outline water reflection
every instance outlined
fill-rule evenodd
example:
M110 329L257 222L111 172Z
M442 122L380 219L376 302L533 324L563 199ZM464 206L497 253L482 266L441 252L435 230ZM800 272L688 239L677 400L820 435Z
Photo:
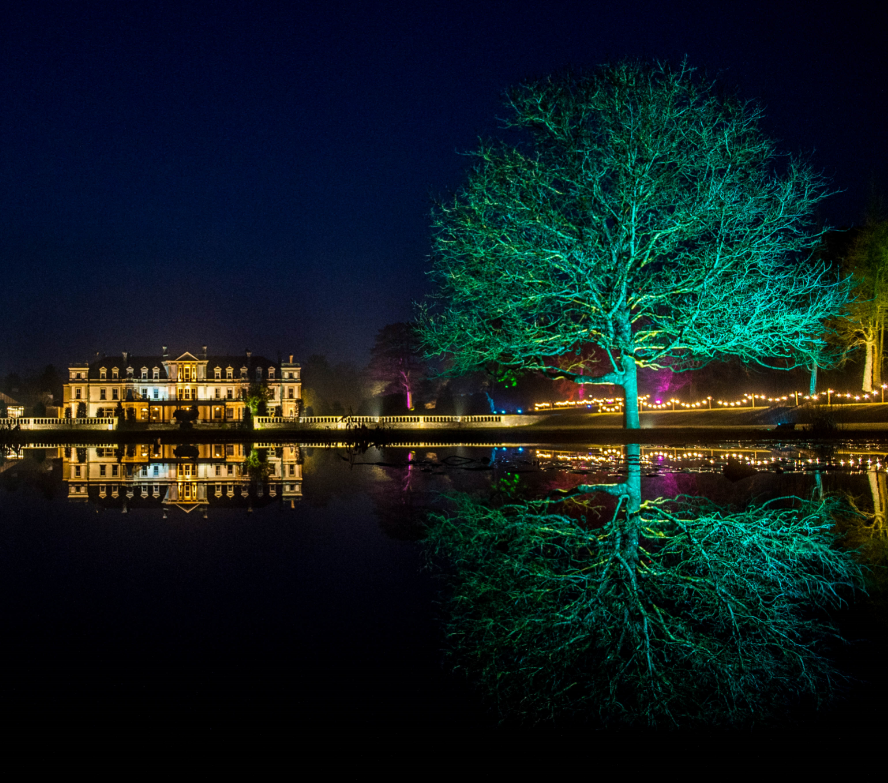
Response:
M210 506L241 506L249 508L280 497L291 504L302 497L302 457L300 446L261 444L257 446L242 443L176 444L155 442L115 446L67 446L59 448L63 481L67 486L69 500L93 502L107 508L118 508L124 512L133 507L177 508L187 513L200 509L205 517Z
M502 715L539 720L574 714L611 723L682 726L754 723L806 700L815 705L828 698L839 675L825 653L840 637L828 614L863 585L863 572L854 558L836 543L836 516L850 514L838 501L785 497L736 509L687 495L642 499L642 468L660 465L663 454L642 455L639 445L627 445L619 469L623 482L579 484L534 501L517 497L498 503L464 493L453 494L454 511L435 514L428 538L431 562L448 577L447 628L454 662L491 695ZM721 471L741 480L776 462L730 453ZM576 456L575 464L614 467L614 451ZM583 516L565 512L564 503L580 499ZM608 509L591 505L601 494L616 501ZM780 460L780 471L798 468L799 458ZM712 468L716 460L696 452L688 455Z
M91 562L102 587L119 551L132 550L122 574L151 554L136 590L86 591L80 605L104 607L113 595L122 595L118 616L132 619L134 640L126 652L137 654L148 608L139 597L163 592L172 572L179 581L159 617L174 609L183 594L195 602L187 619L223 663L231 638L274 639L294 616L318 615L310 637L320 651L312 666L338 652L342 672L361 664L379 622L407 628L418 609L393 614L393 596L431 595L417 575L418 542L436 519L428 544L450 583L447 614L453 660L491 693L504 714L600 716L610 722L739 722L806 697L815 702L827 693L834 674L825 657L834 630L820 610L843 597L858 574L830 543L834 531L873 562L885 562L887 492L884 450L855 443L826 450L815 446L757 447L753 444L674 447L469 447L415 444L383 449L273 443L172 443L48 445L0 454L0 491L32 487L62 503L42 506L66 521L37 542L28 568L14 571L21 545L5 546L16 557L6 567L14 595L46 598L34 612L23 598L22 616L41 616L62 595L78 591L77 574L58 567L77 549L73 562ZM322 644L345 611L349 624L367 622L360 637L344 632L326 647ZM0 496L0 514L6 523L30 501L24 491L16 498ZM215 521L211 526L164 524L198 510ZM219 578L216 590L202 587L207 573L189 565L205 558ZM156 619L156 638L181 651L175 632ZM279 605L259 631L243 635L256 613ZM97 621L82 648L101 648L106 627ZM253 596L242 615L232 614L230 598L245 591ZM143 513L102 519L83 512L92 508ZM42 542L58 542L58 559L46 565ZM302 497L296 514L269 513ZM281 552L273 583L264 581L274 554ZM310 578L304 575L321 551L326 558ZM63 628L66 609L59 603L58 619L47 627ZM380 660L389 660L399 647L376 650ZM385 600L374 599L381 584L392 587ZM362 569L367 577L349 583L347 574ZM811 496L821 479L824 503ZM848 497L842 508L831 498L841 491ZM31 528L22 523L19 541L26 541ZM222 633L202 617L226 624Z

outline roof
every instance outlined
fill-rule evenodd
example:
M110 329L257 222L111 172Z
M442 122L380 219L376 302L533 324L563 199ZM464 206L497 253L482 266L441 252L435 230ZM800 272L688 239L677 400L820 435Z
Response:
M165 363L173 363L180 361L206 362L208 374L217 366L224 369L230 366L238 371L244 366L253 371L259 366L266 371L270 366L280 370L280 363L261 356L254 355L248 358L245 354L213 356L209 356L205 359L201 359L188 351L177 357L156 355L130 355L125 362L122 355L108 356L89 363L87 378L92 379L100 379L100 368L104 368L110 373L116 367L121 377L126 376L126 367L132 367L135 374L139 373L143 367L149 370L156 368L161 369ZM76 363L71 367L81 367L86 366Z

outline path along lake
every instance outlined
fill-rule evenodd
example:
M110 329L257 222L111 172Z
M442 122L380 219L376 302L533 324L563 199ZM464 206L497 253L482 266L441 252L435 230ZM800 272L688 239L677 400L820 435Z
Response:
M310 718L312 731L414 733L506 733L515 730L447 660L438 599L442 584L424 567L423 540L428 511L446 509L448 492L470 492L481 498L540 497L581 484L618 482L625 478L625 446L590 443L524 446L411 446L359 449L334 444L303 446L293 443L175 445L152 442L111 447L86 443L8 451L0 464L0 625L3 629L1 699L23 730L81 732L162 730L215 733L294 730ZM788 495L845 493L863 514L844 539L872 569L870 592L835 616L850 644L835 651L839 667L851 677L836 705L816 713L797 708L779 730L797 727L812 736L868 732L888 692L883 664L886 638L882 569L886 561L886 446L874 442L761 444L738 442L663 447L652 443L641 447L643 497L703 496L727 509ZM605 498L600 514L614 510Z

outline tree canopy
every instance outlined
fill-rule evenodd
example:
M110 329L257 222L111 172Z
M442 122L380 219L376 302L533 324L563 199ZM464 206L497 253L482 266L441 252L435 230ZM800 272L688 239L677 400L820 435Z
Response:
M367 370L370 379L385 384L382 393L387 394L399 392L405 395L407 408L413 410L416 390L426 374L426 364L423 360L414 324L407 323L395 323L384 326L377 334L374 345L371 349L371 358Z
M872 391L882 383L882 365L885 347L885 327L888 316L888 220L871 216L858 231L841 263L843 271L854 281L855 300L849 305L847 317L839 320L837 328L841 340L847 351L862 347L865 353L862 387L863 391Z
M493 363L588 383L613 383L625 388L628 426L637 427L637 367L680 368L734 356L748 362L789 367L806 365L824 349L823 322L840 314L848 297L849 282L840 282L825 263L810 258L822 232L813 222L814 207L829 194L826 180L805 161L780 154L760 129L762 108L722 94L716 85L686 66L622 62L582 74L565 74L518 86L506 95L511 114L505 125L527 138L516 144L482 142L465 185L450 199L439 204L434 211L433 295L421 310L420 330L427 353L450 355L457 373ZM574 374L560 368L556 359L588 343L604 349L609 366L599 375Z

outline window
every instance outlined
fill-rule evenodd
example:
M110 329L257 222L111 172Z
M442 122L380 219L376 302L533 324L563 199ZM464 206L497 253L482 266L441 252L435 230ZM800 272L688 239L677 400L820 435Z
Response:
M247 368L242 366L241 371L241 379L247 380Z
M215 389L215 399L220 399L221 397L221 389L217 387Z
M233 419L234 417L234 409L232 408L226 408L226 418Z
M75 399L80 400L81 398L81 389L76 387L75 392Z
M215 468L215 475L217 476L221 476L221 465L216 465Z
M119 378L119 369L115 366L112 370L112 376L115 380Z
M148 379L148 368L144 366L141 370L141 377L144 381Z
M101 388L100 391L100 400L106 400L107 398L107 391L105 388Z
M234 472L233 467L233 465L228 465L227 468L227 475L232 476ZM79 471L78 474L79 476Z
M126 369L127 374L127 378L128 380L132 380L133 376L133 368L128 366Z
M159 474L159 467L160 466L156 465L154 466L153 467L153 474L156 478Z
M118 465L112 465L111 468L111 473L112 477L117 477L118 475Z
M221 379L221 367L217 366L214 370L214 377L217 381Z
M80 477L81 473L81 468L79 465L74 467L74 473L75 477Z
M295 465L291 464L289 466L289 475L291 476L295 476Z
M103 367L100 370L100 379L102 380L106 380L107 378L107 369Z
M292 386L288 388L288 398L290 399L294 399L294 389Z
M154 367L152 373L152 378L155 380L159 379L159 369L158 367Z
M273 380L275 376L275 368L273 367L269 367L268 370L268 376L269 380Z
M226 379L233 379L233 368L229 366L226 370Z
M106 466L104 465L100 465L99 468L99 475L103 478L106 474Z
M112 400L118 400L119 398L119 391L117 388L113 388L112 391Z
M234 389L230 387L226 389L226 399L232 400L234 397L233 390Z
M154 387L153 392L153 399L157 400L159 397L159 389Z

